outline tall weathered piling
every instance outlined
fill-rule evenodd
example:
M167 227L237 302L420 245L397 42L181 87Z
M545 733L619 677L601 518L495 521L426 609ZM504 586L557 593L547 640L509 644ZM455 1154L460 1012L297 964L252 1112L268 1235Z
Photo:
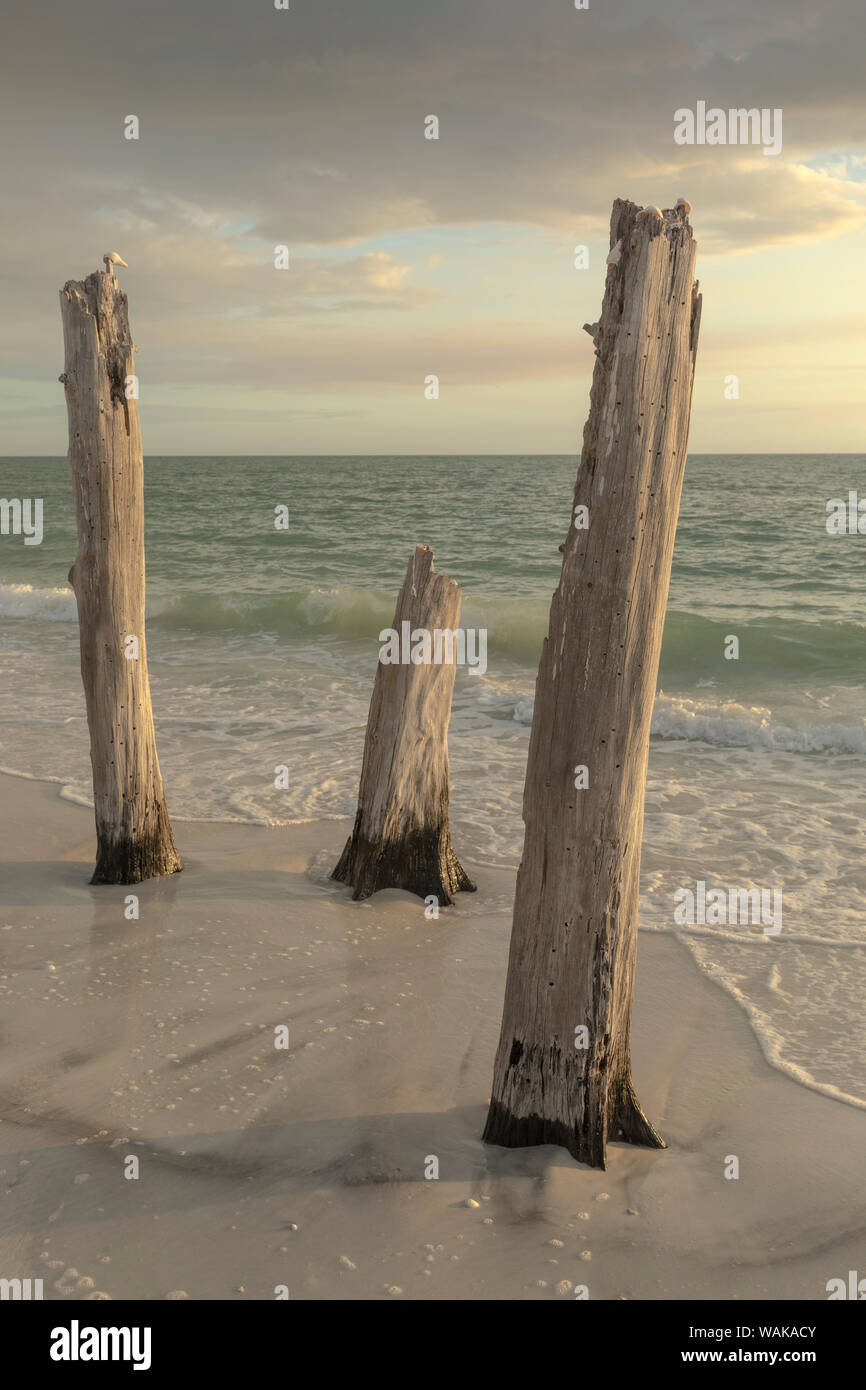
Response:
M435 896L440 906L450 905L454 892L475 890L452 847L449 820L449 767L447 735L456 670L457 636L462 594L454 580L433 571L433 550L418 546L410 559L392 626L397 645L404 648L403 635L420 634L414 648L417 659L399 659L378 665L368 719L355 825L332 877L354 887L353 898L362 899L383 888L402 888L424 897ZM429 642L425 658L423 634Z
M685 203L663 213L618 199L613 206L607 275L600 321L587 327L595 344L596 359L570 528L539 667L524 796L525 844L518 874L503 1018L484 1140L508 1147L554 1143L593 1166L605 1168L607 1140L665 1147L638 1103L631 1077L630 1032L637 942L639 870L650 729L688 436L701 301L694 275L696 249Z
M143 461L127 300L110 271L91 273L84 282L68 281L60 293L65 351L64 382L69 422L69 449L78 537L78 552L69 576L78 606L82 675L90 737L98 853L92 883L132 883L181 869L168 816L157 753L149 687L145 633L145 586Z

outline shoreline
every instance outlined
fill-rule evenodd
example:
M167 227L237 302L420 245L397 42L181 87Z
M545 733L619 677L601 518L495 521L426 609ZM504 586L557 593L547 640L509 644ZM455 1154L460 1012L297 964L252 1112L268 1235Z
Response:
M698 948L704 943L718 942L722 948L740 945L744 939L722 926L690 925L686 931L670 926L647 925L643 920L637 929L642 936L669 934L680 941L694 969L706 980L721 989L742 1011L766 1061L773 1068L799 1085L842 1104L866 1111L866 1098L853 1094L831 1080L823 1080L811 1074L785 1055L784 1046L752 998L727 975L716 970L713 962L702 963L690 945ZM297 828L342 825L344 838L349 835L353 821L351 816L340 814L307 815L281 821L238 817L193 817L173 813L172 823L202 827L241 827L269 831L295 832ZM0 766L0 777L18 778L55 789L60 801L93 814L93 802L78 795L70 783L63 778L34 774ZM800 946L859 952L866 949L866 942L797 933L787 929L782 937L772 939L781 947ZM517 866L498 862L473 854L470 842L468 856L476 869L515 875ZM645 843L642 873L648 872L653 852ZM509 928L513 898L508 907ZM758 943L747 939L749 947Z
M0 926L6 1043L0 1063L0 1159L6 1190L0 1223L0 1264L5 1277L44 1277L46 1298L161 1298L181 1288L193 1299L268 1298L284 1283L293 1298L556 1299L586 1284L591 1299L824 1299L826 1282L862 1265L866 1199L857 1166L866 1131L863 1112L794 1081L766 1060L739 1004L704 975L671 934L640 932L632 1048L637 1095L670 1147L658 1152L611 1144L607 1172L585 1169L561 1149L501 1150L480 1143L501 1011L514 883L513 870L480 868L478 891L426 922L420 900L391 889L360 905L327 877L351 825L348 818L281 827L175 820L183 873L131 887L91 887L93 812L61 797L57 785L2 773L2 856L7 905ZM140 1180L122 1180L128 1154L140 1158ZM274 1049L274 1028L289 1026L289 1050ZM128 894L139 897L139 920L123 916ZM739 1180L722 1176L730 1155L739 1159ZM439 1161L439 1180L424 1180L430 1155Z

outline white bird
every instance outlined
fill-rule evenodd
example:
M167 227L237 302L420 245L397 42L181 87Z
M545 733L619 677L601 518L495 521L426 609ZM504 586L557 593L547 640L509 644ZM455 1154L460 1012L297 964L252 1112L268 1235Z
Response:
M103 255L103 260L106 266L106 272L113 274L113 267L119 265L128 268L128 264L116 251Z

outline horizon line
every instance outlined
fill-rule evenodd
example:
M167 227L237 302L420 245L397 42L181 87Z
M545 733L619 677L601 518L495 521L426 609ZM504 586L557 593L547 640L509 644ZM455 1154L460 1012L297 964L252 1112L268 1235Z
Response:
M144 459L248 459L325 458L378 458L389 459L418 458L579 458L581 453L528 453L522 450L514 453L492 451L480 453L464 450L445 453L332 453L239 453L235 454L215 453L144 453ZM686 457L732 457L755 458L778 457L798 458L817 457L862 457L866 450L850 451L735 451L721 452L689 451ZM56 461L68 461L68 454L8 454L0 456L0 460L38 459Z

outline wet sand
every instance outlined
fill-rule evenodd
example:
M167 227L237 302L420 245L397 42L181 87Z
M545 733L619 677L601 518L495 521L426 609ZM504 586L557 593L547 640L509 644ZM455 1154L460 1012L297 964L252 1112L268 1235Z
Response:
M195 1299L273 1299L284 1285L292 1299L558 1299L586 1285L590 1299L824 1299L826 1281L866 1267L866 1194L862 1178L866 1114L806 1089L768 1066L740 1008L696 968L676 937L641 932L633 1036L634 1074L642 1104L670 1144L664 1153L611 1145L607 1172L589 1171L558 1148L504 1151L480 1143L503 997L514 875L467 864L480 889L427 922L420 899L390 891L360 905L326 877L345 841L349 822L328 821L282 829L174 822L184 873L131 888L89 887L94 845L92 813L60 799L57 787L2 775L0 782L0 1170L0 1277L43 1278L46 1299L161 1299L180 1290ZM275 1028L289 1027L289 1049L275 1049ZM125 917L125 898L139 897L139 920ZM723 1176L730 1155L739 1158L739 1180Z

